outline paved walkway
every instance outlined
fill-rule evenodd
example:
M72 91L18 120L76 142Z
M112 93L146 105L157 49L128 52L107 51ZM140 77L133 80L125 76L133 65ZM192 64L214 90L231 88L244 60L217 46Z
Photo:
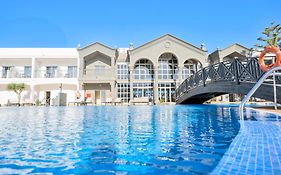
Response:
M240 131L231 144L228 150L225 154L221 160L218 165L211 174L215 175L226 174L253 174L258 175L260 174L269 175L273 174L280 175L281 173L281 122L275 121L258 120L259 121L244 121L240 122L241 126Z

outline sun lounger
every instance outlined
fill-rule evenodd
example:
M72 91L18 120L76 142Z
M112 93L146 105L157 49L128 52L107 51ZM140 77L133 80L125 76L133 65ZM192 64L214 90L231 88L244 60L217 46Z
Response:
M105 102L102 102L102 104L107 105L107 104L111 104L112 106L113 103L111 98L107 98Z
M131 104L149 104L149 98L147 97L140 97L136 98L135 97L132 101L131 99Z
M36 104L34 103L29 99L24 100L21 104L21 106L32 106Z
M6 106L20 106L20 104L16 101L18 100L8 100L6 104Z
M71 104L74 106L80 106L84 104L84 102L82 101L76 101L72 102L68 102L68 106L71 106Z
M114 105L118 104L122 104L122 99L120 98L116 98L116 101L115 99Z

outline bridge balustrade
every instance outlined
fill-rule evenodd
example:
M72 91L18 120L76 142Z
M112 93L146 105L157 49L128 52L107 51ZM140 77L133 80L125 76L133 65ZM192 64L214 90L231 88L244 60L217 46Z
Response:
M253 82L253 83L257 82L264 73L260 68L258 63L258 59L254 57L240 59L239 58L210 65L198 71L193 75L183 81L181 85L177 88L175 94L177 99L184 94L191 90L200 86L205 86L211 83L218 81L230 81L234 82L238 84L242 82ZM276 83L281 85L281 77L276 77ZM263 83L273 84L272 78Z

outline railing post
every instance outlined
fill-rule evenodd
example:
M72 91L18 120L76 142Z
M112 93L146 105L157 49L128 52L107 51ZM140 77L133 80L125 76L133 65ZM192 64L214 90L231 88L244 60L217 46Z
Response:
M275 70L273 73L273 85L274 99L274 107L276 111L277 109L277 94L276 85L276 81Z
M202 76L203 86L205 87L206 84L205 79L205 68L203 68L202 71Z
M239 80L239 76L238 72L239 74L238 69L238 61L236 58L234 61L234 68L233 72L234 70L235 80L236 84L240 84Z

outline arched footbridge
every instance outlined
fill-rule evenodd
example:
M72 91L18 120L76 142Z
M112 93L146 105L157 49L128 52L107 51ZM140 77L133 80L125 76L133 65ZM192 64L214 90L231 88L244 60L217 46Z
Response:
M198 71L192 76L188 78L177 88L175 93L176 99L177 104L201 104L214 97L226 94L241 94L246 95L264 73L259 67L257 58L246 58L242 60L238 59L234 59L230 61L226 61L211 65L202 69ZM263 83L253 96L259 98L270 101L273 101L273 83L272 79L268 79L265 83ZM277 102L281 104L281 86L277 86ZM280 77L276 77L276 83L281 85L281 81Z

